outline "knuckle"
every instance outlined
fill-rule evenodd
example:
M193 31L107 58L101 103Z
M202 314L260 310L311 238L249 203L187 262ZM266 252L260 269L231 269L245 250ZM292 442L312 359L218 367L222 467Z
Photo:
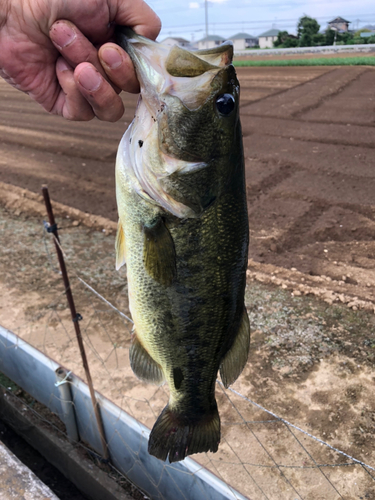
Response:
M96 113L97 116L100 120L105 121L111 122L113 123L119 120L123 115L124 111L124 107L122 103L121 101L121 103L117 103L117 105L106 109L102 109Z
M78 121L85 122L90 121L95 117L94 113L90 114L86 113L87 114L77 114L73 116L75 117L69 117L68 119L72 121Z
M88 121L92 120L95 116L95 115L91 108L87 107L88 108L84 107L83 108L73 104L71 105L66 107L64 111L64 118L65 118L70 121Z

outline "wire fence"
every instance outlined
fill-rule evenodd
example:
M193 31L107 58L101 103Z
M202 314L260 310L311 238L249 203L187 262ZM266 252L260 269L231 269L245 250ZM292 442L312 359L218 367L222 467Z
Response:
M234 386L226 390L221 383L217 382L216 394L222 423L222 440L217 453L198 454L192 457L200 467L208 469L233 488L233 499L237 498L234 490L251 499L328 499L375 498L375 463L357 458L350 453L326 441L292 423L254 401L256 393L251 383L252 367L248 366ZM85 228L68 219L61 222L61 248L65 256L78 311L82 315L81 328L95 389L140 422L150 428L168 401L168 389L166 385L158 387L141 382L133 375L128 358L132 325L127 298L126 271L114 271L113 237ZM0 312L0 323L77 375L85 379L80 356L53 247L53 237L37 222L8 216L1 218L0 235L7 244L3 251L7 262L17 261L17 265L2 271L6 284L8 278L9 297L4 297L2 305L8 311L5 316ZM162 469L165 474L174 464L164 464ZM121 440L125 448L127 444L120 435L110 437ZM93 419L87 422L87 428L96 424ZM142 459L135 457L141 468ZM145 474L145 482L152 480ZM159 498L165 498L160 490ZM279 395L287 399L288 394ZM202 498L207 498L202 490Z

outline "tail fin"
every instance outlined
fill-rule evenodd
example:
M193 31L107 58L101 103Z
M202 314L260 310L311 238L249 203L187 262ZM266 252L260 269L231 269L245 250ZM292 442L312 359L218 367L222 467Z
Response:
M155 423L150 435L148 447L149 453L161 460L165 461L169 454L169 460L171 463L183 460L187 456L197 453L210 451L217 452L220 439L220 418L216 407L208 414L203 416L201 420L192 422L178 413L173 411L167 405L162 412Z

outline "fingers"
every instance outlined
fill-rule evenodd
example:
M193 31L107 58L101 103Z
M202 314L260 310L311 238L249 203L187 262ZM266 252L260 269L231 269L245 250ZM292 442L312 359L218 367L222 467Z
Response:
M61 57L56 61L56 74L61 87L61 90L59 95L52 110L53 113L58 114L69 120L87 121L92 119L95 115L90 105L79 90L75 81L73 68Z
M76 67L74 74L74 79L80 92L91 106L93 111L97 117L101 120L113 122L119 120L122 116L124 112L124 108L122 100L113 88L102 76L95 67L94 67L89 63L82 63Z
M99 53L94 46L73 23L67 20L59 20L54 23L50 30L50 39L63 57L57 61L56 73L61 89L52 111L61 114L66 118L74 120L89 120L95 115L101 120L114 121L120 119L124 111L122 100L118 95L120 89L130 92L139 92L139 86L131 60L124 50L112 43L107 43L100 48ZM160 31L161 25L160 19L143 0L120 1L116 0L108 0L109 13L109 22L130 26L138 33L154 40ZM83 25L82 29L89 37L93 36L89 28ZM89 26L95 26L94 22Z
M105 77L105 73L99 62L97 51L93 45L74 24L66 20L58 20L51 26L50 35L51 40L66 61L74 68L83 61L88 62L95 66L100 73Z
M66 91L66 102L61 109L74 120L86 120L88 116L87 108L82 103L78 96L79 92L98 119L109 121L116 121L120 119L124 111L122 100L117 94L118 89L107 81L106 74L99 60L97 50L75 25L68 21L62 20L53 24L50 31L50 38L65 60L74 69L74 79L71 73L60 72L58 76L62 89ZM59 96L60 101L64 98ZM76 110L73 109L76 104Z
M91 120L96 115L98 119L111 122L119 120L123 114L124 110L122 101L111 86L97 71L90 63L81 63L74 71L61 56L56 63L56 72L61 88L59 95L52 110L53 113L58 114L69 120L84 121Z
M136 77L133 65L129 56L121 47L113 43L107 43L100 48L98 53L101 64L110 80L118 87L123 90L128 92L135 93L139 93L139 83Z

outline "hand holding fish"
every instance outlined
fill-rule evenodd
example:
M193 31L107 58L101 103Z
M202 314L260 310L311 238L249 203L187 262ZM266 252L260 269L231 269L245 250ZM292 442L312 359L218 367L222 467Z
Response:
M139 33L155 40L160 30L160 19L143 0L87 0L83 1L69 0L0 0L0 75L14 87L28 94L50 113L60 115L69 120L90 120L95 116L104 121L116 121L121 118L124 110L122 101L118 94L122 90L137 92L139 87L130 58L124 51L111 41L115 23L131 26Z

